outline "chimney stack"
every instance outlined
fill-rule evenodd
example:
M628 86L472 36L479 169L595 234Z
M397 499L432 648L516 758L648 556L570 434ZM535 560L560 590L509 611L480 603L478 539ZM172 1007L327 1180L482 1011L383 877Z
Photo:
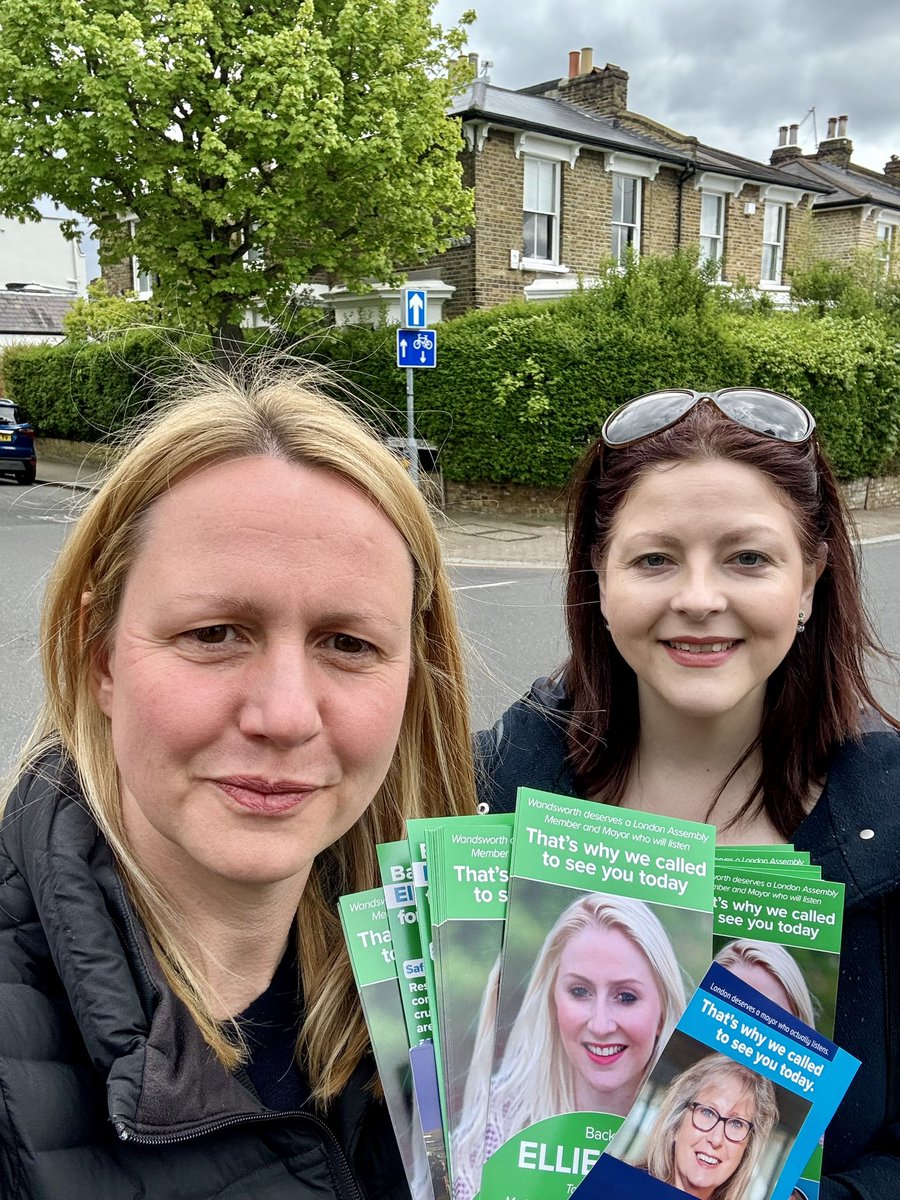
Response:
M577 78L581 73L581 53L577 50L573 50L569 52L569 59L568 78L571 79Z
M828 119L828 130L826 139L820 142L815 156L816 160L824 163L846 168L850 166L853 147L852 142L846 135L848 118L846 114L839 117L832 117Z
M900 186L900 156L893 154L888 162L884 165L884 173L893 185Z
M795 124L780 126L778 146L773 150L770 156L770 163L774 166L779 166L802 156L797 140L799 126Z

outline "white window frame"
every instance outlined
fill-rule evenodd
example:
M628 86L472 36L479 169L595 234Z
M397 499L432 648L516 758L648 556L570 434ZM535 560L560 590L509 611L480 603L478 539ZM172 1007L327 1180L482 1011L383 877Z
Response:
M787 203L780 201L767 200L764 205L763 240L760 274L760 286L782 287L787 213Z
M131 259L133 290L139 300L151 299L153 292L153 277L151 272L142 270L136 257L132 254ZM129 222L129 227L132 239L135 235L136 220L132 218Z
M723 273L726 213L728 196L723 193L704 189L701 194L700 229L700 265L704 266L714 260L717 264L716 280L721 281ZM713 207L715 201L714 222L709 222L710 211Z
M559 265L560 229L560 161L526 153L523 157L523 258L520 266L526 268ZM549 218L548 256L537 254L537 238L529 246L526 230L526 221L529 216ZM541 186L540 173L551 172L549 205L541 205ZM536 207L527 207L529 196L529 175L538 172L538 179L533 181Z
M620 266L624 266L625 252L628 246L632 247L636 256L641 256L642 177L623 172L611 171L612 195L612 211L610 233L610 242L611 254ZM626 181L634 185L634 207L633 220L625 220L624 203ZM617 214L617 198L619 201Z
M884 274L887 278L890 273L896 235L894 225L886 221L878 221L876 225L876 249L883 265Z

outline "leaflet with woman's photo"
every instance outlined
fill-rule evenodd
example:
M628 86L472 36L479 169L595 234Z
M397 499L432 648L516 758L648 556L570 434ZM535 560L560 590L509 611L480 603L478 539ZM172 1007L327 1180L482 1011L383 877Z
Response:
M632 1104L711 957L715 834L714 827L522 788L518 792L493 1060L479 1065L489 1077L490 1096L480 1194L483 1200L564 1200L598 1158Z
M438 1091L443 1125L446 1129L446 1089L444 1083L442 1036L438 1011L437 984L434 974L434 948L431 924L431 887L428 881L428 839L439 829L453 828L467 817L414 817L407 821L407 839L409 843L409 857L413 872L413 887L415 895L415 910L419 925L419 937L425 969L425 979L428 1001L428 1018L431 1022L431 1030L438 1077ZM482 828L496 824L502 825L510 823L507 815L490 814L479 818Z
M422 1129L413 1094L412 1074L400 993L383 889L372 890L340 897L339 911L352 969L359 994L386 1105L394 1130L413 1200L434 1200Z
M833 1036L837 994L844 899L844 885L772 872L765 877L726 864L717 856L715 882L714 960L809 1026L829 1038ZM816 1146L799 1184L809 1200L817 1195L821 1169L821 1146Z
M492 1057L500 956L506 913L513 814L459 820L426 832L437 1008L447 1113L447 1137L450 1153L450 1175L457 1200L472 1196L478 1191L487 1111L489 1078L481 1065Z
M625 1122L587 1178L574 1193L576 1200L674 1200L685 1196L734 1200L813 1200L818 1187L798 1180L860 1064L819 1032L718 963L713 963L660 1057Z

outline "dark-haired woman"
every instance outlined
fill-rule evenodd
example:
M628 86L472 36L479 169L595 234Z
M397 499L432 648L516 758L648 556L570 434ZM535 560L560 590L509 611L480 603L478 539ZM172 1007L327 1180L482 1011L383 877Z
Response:
M877 648L862 603L845 507L831 469L818 446L812 414L791 398L759 389L733 388L710 394L675 389L638 398L612 413L578 469L570 498L567 615L570 657L552 679L540 681L479 740L482 810L510 810L518 786L526 785L675 817L713 821L722 843L784 842L809 850L826 878L846 884L846 912L835 1040L864 1062L826 1137L822 1200L900 1196L900 864L900 725L878 705L865 676L865 657Z

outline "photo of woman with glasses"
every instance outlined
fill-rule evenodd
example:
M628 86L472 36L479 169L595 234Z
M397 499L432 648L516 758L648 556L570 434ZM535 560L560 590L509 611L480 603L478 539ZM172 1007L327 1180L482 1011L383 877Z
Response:
M569 650L566 662L478 737L482 811L510 811L520 785L660 814L715 823L720 844L792 842L822 867L824 877L846 885L846 907L834 1039L863 1062L825 1140L823 1197L900 1196L900 1041L900 960L895 929L900 898L900 724L878 704L866 675L867 660L880 648L864 609L846 507L836 479L817 442L813 414L789 397L749 386L709 394L680 389L652 393L623 405L609 416L575 472L569 503L566 614Z
M673 1079L664 1096L648 1141L644 1171L699 1200L742 1200L764 1146L778 1119L778 1109L772 1082L721 1054L710 1054Z

